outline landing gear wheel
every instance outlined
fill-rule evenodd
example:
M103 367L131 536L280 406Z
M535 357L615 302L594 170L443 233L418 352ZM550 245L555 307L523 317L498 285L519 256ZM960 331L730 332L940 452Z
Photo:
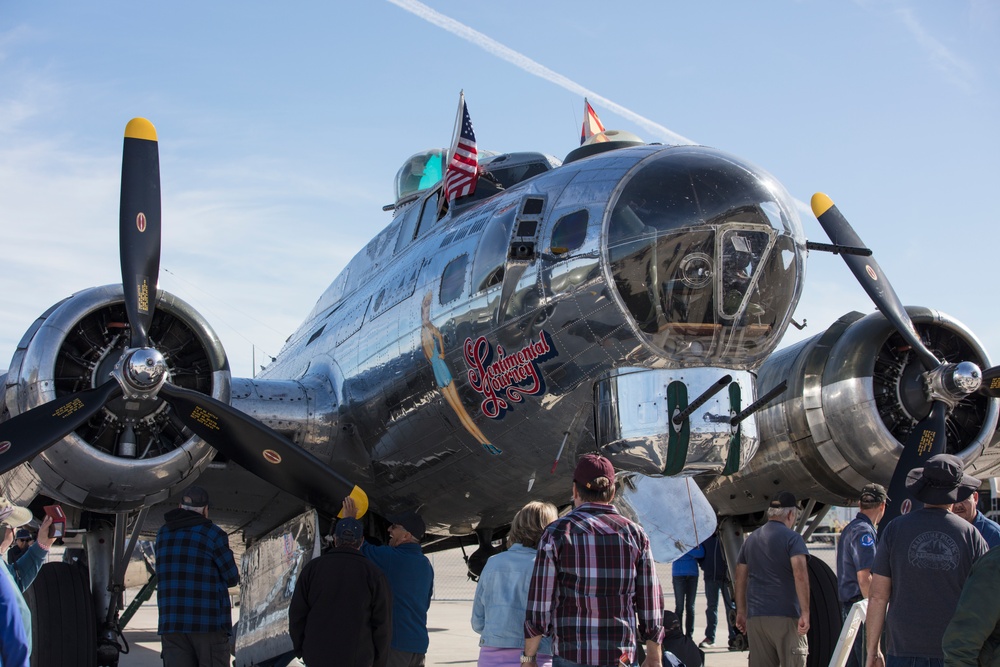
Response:
M807 560L810 594L810 628L808 632L809 655L807 661L807 667L824 667L829 665L843 623L840 603L838 598L837 579L830 567L823 560L809 554Z
M88 580L84 568L60 561L44 564L24 596L32 615L32 642L31 667L96 667L96 619Z

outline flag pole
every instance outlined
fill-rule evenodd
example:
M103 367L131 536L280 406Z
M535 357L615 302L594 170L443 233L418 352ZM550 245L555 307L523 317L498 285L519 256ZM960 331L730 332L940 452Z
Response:
M445 167L442 182L442 186L438 204L437 219L440 219L444 213L444 209L447 204L447 200L445 196L445 182L448 176L448 171L447 166L450 165L452 158L456 150L460 134L464 107L464 89L461 89L453 131L451 143L446 154Z
M449 164L456 150L461 129L461 125L463 117L464 97L464 88L460 92L460 96L455 120L453 128L453 132L447 156L446 164Z

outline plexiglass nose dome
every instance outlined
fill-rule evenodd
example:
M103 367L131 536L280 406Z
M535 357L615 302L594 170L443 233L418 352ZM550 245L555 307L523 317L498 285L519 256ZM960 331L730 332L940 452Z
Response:
M784 188L767 173L726 153L702 147L684 146L661 151L638 165L625 181L606 221L607 259L622 303L647 341L661 353L680 365L717 365L738 368L754 368L775 348L789 321L800 296L806 244L796 209Z

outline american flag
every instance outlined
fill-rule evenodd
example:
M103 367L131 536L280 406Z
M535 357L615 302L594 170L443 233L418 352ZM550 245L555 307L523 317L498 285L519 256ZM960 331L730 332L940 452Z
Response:
M478 163L476 139L463 92L460 96L459 112L462 119L460 129L452 145L450 161L444 179L443 192L445 199L449 201L475 193L478 176Z
M585 103L584 118L581 133L580 143L583 145L587 139L594 135L605 131L605 128L585 97Z

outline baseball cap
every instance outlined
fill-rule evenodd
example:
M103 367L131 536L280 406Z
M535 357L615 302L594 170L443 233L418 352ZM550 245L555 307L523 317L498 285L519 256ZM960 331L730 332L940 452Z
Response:
M863 486L860 496L860 502L885 502L889 500L886 488L880 484L870 483Z
M0 496L0 522L14 528L27 524L33 517L31 512L26 508L12 504L5 496Z
M796 508L797 506L795 497L791 492L785 491L780 491L771 499L769 507L774 508Z
M356 542L363 538L363 529L362 525L357 519L349 518L342 518L337 523L335 530L335 538L348 542Z
M30 532L24 529L19 529L16 531L15 538L17 540L31 540L33 539Z
M209 497L206 490L199 486L190 486L184 491L181 503L190 507L205 507L209 505Z
M423 520L419 515L412 511L406 511L395 515L387 516L386 519L392 524L401 526L419 540L424 537L426 530L426 526Z
M611 461L607 458L598 454L585 454L578 462L573 477L574 482L589 489L595 480L601 477L605 477L613 484L615 480L615 471Z

